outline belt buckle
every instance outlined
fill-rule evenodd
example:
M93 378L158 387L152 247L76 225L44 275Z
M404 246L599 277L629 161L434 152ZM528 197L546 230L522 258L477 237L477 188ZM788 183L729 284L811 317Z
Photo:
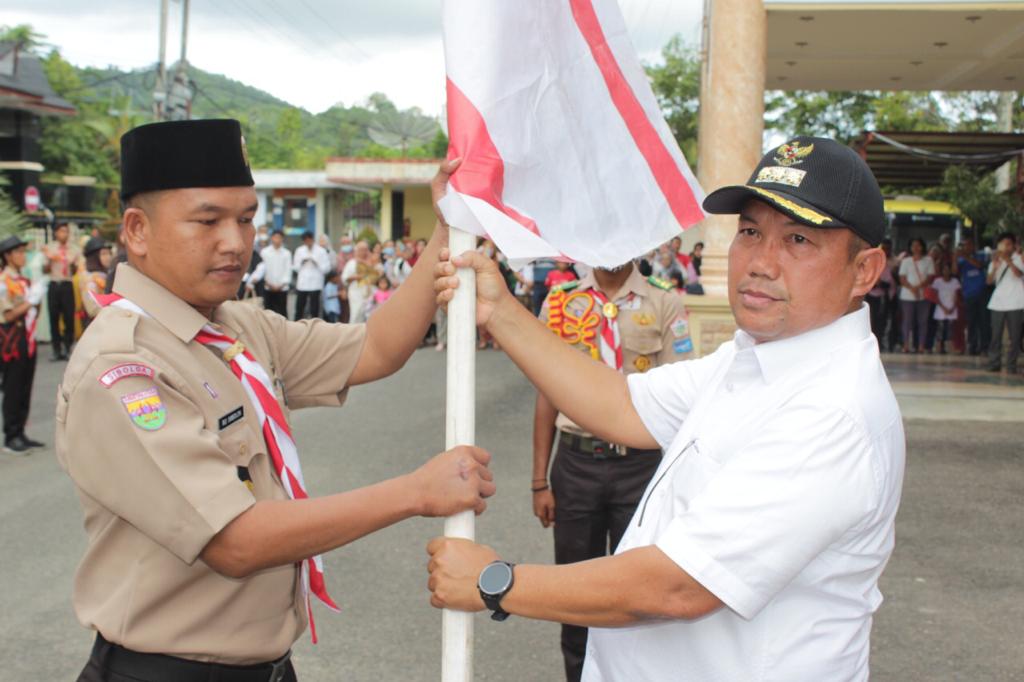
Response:
M623 445L612 445L610 446L613 450L619 457L623 457L627 455L628 451L627 447Z
M271 671L267 682L281 682L285 677L287 670L287 665L291 655L291 651L290 650L279 659L271 664Z

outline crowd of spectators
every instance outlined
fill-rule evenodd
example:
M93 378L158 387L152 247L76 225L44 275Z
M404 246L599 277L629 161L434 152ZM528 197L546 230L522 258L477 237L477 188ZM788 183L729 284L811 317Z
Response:
M881 246L889 256L889 267L866 298L871 311L872 328L883 351L910 353L954 353L977 356L988 354L988 368L993 371L1001 370L1004 331L1010 335L1006 366L1011 373L1017 372L1017 358L1020 351L1024 308L1024 266L1018 241L1013 233L1003 233L989 247L978 250L972 238L966 236L954 247L952 236L944 233L935 243L928 245L919 237L909 240L904 251L894 255L891 240L885 240Z

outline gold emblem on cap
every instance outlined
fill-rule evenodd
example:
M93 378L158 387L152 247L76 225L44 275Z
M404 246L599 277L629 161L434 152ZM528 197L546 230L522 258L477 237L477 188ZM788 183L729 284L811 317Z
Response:
M612 320L616 318L618 314L618 308L616 304L610 301L604 304L602 308L602 313L607 319Z
M649 357L645 356L638 356L634 361L634 365L637 370L641 373L643 373L650 369L652 363Z
M806 147L801 146L800 142L795 140L784 144L777 148L775 159L776 163L786 167L800 164L814 151L814 145L812 144Z

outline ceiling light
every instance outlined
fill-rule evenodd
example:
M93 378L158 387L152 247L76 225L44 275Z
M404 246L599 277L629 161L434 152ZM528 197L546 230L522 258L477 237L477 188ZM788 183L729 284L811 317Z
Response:
M811 16L807 15L809 16L803 16L799 17L800 21L807 22L813 21L815 17Z
M941 41L937 41L933 43L934 46L941 49L947 46L949 42Z
M916 67L922 65L924 61L917 60L909 61L911 65Z
M973 15L965 17L965 20L969 22L974 23L980 20L981 20L982 17L978 15Z
M797 47L798 47L802 48L807 46L809 44L805 41L798 41L794 43Z
M795 61L786 61L785 64L790 67L792 67L796 65L798 63Z

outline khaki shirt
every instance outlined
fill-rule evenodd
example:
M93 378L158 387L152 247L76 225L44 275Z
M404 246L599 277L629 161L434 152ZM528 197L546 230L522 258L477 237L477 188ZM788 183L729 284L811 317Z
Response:
M79 261L80 251L70 240L64 246L56 242L46 245L44 249L45 262L49 266L49 278L51 282L72 281L72 267ZM50 260L50 257L60 256L60 260L56 262Z
M12 267L9 266L0 271L0 323L7 323L3 318L4 313L24 303L28 294L29 280Z
M86 271L82 270L77 274L79 290L83 309L87 317L91 319L96 317L100 309L99 305L95 301L92 294L97 295L103 295L106 287L107 274L103 271Z
M635 266L619 292L603 292L618 308L617 317L623 352L623 372L627 375L692 357L693 345L689 335L687 315L681 295L652 285ZM580 280L577 286L566 285L566 319L571 329L586 317L591 297L583 294L598 287L594 275L590 273ZM590 436L561 412L555 421L558 429L586 436ZM540 320L549 325L550 293L540 313ZM571 344L582 352L592 354L591 348L583 342ZM602 315L601 306L595 305L591 314ZM599 343L596 337L592 343Z
M206 545L225 526L259 500L288 499L271 463L255 412L241 384L219 354L191 339L209 321L189 305L128 265L119 266L114 290L148 312L149 319L116 307L102 309L74 350L58 393L56 449L60 463L73 480L82 504L88 547L75 576L73 603L78 619L110 641L137 651L162 653L197 660L244 664L266 661L282 656L304 630L307 620L297 564L268 569L240 581L218 575L198 557ZM340 406L365 338L365 327L312 321L293 322L245 303L229 302L216 309L213 323L246 346L274 381L276 396L284 411L311 406Z

